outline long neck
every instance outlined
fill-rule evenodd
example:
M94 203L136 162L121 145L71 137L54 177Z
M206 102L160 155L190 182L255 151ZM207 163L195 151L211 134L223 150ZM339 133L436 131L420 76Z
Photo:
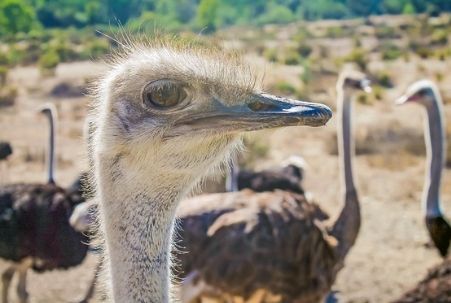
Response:
M423 195L423 208L425 211L427 217L437 217L442 215L442 212L440 204L440 191L442 172L445 159L445 155L446 139L444 135L442 111L442 103L439 95L435 94L435 102L431 102L426 106L427 120L425 124L425 139L427 150L427 167Z
M347 91L338 90L338 114L337 131L339 152L340 164L340 171L343 173L342 178L342 185L345 198L345 204L341 212L332 229L332 233L339 242L336 250L340 259L343 260L349 250L353 245L357 237L360 227L360 207L353 176L353 167L352 163L354 154L354 146L351 131L352 125L351 121L352 111L352 97Z
M52 110L48 110L47 116L49 121L49 144L47 160L48 172L48 178L47 182L51 184L55 184L54 177L54 166L55 160L54 160L55 138L55 126L54 115Z
M126 159L122 159L120 153L113 157L97 157L96 163L96 176L100 201L100 214L106 247L107 265L111 283L112 302L145 302L166 303L170 301L171 280L170 263L171 240L174 227L175 210L181 197L189 190L187 184L191 181L179 176L173 177L167 172L156 169L144 170L139 167L145 160L135 165Z
M237 161L235 157L233 157L231 161L229 170L226 176L226 182L225 186L226 192L233 192L238 191L238 181L239 167Z

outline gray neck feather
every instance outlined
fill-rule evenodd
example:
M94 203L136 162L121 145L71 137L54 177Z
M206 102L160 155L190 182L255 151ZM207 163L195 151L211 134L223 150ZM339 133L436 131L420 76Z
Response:
M46 114L49 122L49 146L47 159L48 173L48 178L47 182L52 184L55 183L54 178L54 166L55 160L54 160L55 138L55 124L53 112L50 108L48 114Z
M359 232L361 219L359 202L353 178L352 160L354 153L354 149L351 131L351 126L352 102L351 98L345 90L341 89L338 92L338 112L337 131L340 162L340 169L343 173L342 178L342 187L344 183L345 204L332 228L331 234L339 241L335 251L339 261L336 267L337 272L342 267L345 257L355 242Z
M229 170L226 176L226 182L225 186L226 192L234 192L238 191L238 181L239 167L237 161L235 157L233 157L231 161Z
M442 103L440 95L437 92L433 91L435 102L426 104L427 121L425 124L425 140L427 151L427 167L424 186L423 197L423 207L426 212L426 217L434 217L441 216L442 212L440 202L440 191L442 172L445 160L446 139L444 133L443 122Z
M355 191L355 187L353 175L353 167L352 163L354 155L354 144L352 134L352 125L351 121L352 113L352 100L348 93L341 92L341 96L338 97L342 99L338 103L338 125L337 130L339 154L341 161L340 160L341 169L339 169L343 172L342 179L344 183L345 192Z
M99 189L98 193L101 202L100 213L107 257L106 267L109 271L112 290L112 301L120 303L150 302L161 303L173 302L170 297L171 289L170 254L172 237L174 226L175 211L181 199L197 180L190 176L164 174L165 178L161 177L163 173L154 167L147 169L143 167L130 166L126 159L119 155L112 158L100 157L96 165L96 177Z

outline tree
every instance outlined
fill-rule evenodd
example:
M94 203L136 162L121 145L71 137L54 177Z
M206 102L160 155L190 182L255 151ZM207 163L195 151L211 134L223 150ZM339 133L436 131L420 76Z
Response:
M207 31L214 31L216 28L216 19L218 6L219 4L217 0L201 0L197 10L197 25L202 28L203 28Z
M27 5L24 1L20 0L2 0L0 3L0 33L7 34L5 33L14 34L20 32L29 32L32 28L37 22L34 10L31 6Z

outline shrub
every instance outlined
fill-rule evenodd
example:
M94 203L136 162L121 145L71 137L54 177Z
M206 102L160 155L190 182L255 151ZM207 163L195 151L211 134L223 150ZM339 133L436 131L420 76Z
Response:
M284 63L287 65L297 65L301 62L301 58L299 54L299 53L294 50L288 50L285 54L284 59Z
M403 52L399 47L393 44L384 44L382 47L382 59L385 60L395 60L402 56Z
M354 48L351 53L344 58L344 61L347 62L352 62L358 65L359 67L362 71L366 71L367 63L367 55L364 49L358 48Z
M109 52L110 48L109 42L105 39L96 39L90 43L88 47L88 50L92 57L93 58L98 58L103 56Z
M297 50L299 53L303 58L307 58L311 53L312 51L312 47L311 47L305 43L301 43L298 47Z
M272 88L274 89L276 93L281 94L289 95L293 95L296 93L296 89L293 85L288 82L284 81L278 81L280 82L275 83Z
M435 45L446 45L448 42L448 32L445 30L441 29L438 29L434 30L431 36L431 43Z
M6 107L13 106L15 103L16 99L18 95L18 91L16 87L12 86L7 86L9 87L4 87L4 88L0 90L0 107Z
M3 86L6 84L7 76L8 72L8 68L5 66L0 66L0 85Z
M264 50L263 55L268 61L272 62L276 62L277 60L277 50L275 49L269 48Z
M53 50L49 50L43 54L39 59L38 64L41 71L47 74L52 74L54 70L60 62L60 58L57 52Z
M388 26L383 26L379 27L376 27L375 32L375 36L380 39L396 39L402 37L396 32L395 28Z
M381 71L374 76L376 84L378 84L383 87L388 88L392 88L393 86L393 82L390 75L386 72L385 71Z

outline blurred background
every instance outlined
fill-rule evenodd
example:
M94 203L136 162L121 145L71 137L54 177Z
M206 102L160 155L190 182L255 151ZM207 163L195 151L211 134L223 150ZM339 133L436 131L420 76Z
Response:
M47 147L47 123L38 113L38 108L48 101L58 108L56 142L56 178L59 185L68 186L87 166L86 148L83 138L83 127L90 99L87 95L89 85L107 68L103 59L116 48L124 30L131 36L141 33L152 35L156 29L188 37L199 36L201 43L215 43L222 47L240 52L261 75L264 89L272 93L324 103L335 109L335 85L339 72L345 67L363 71L373 80L373 91L369 94L361 93L356 98L357 105L355 110L356 176L361 195L363 219L360 235L333 287L340 292L340 302L390 302L415 285L440 258L436 250L429 247L420 204L425 165L422 110L419 106L394 107L393 102L413 81L425 78L435 81L444 99L447 136L451 140L451 0L276 0L266 1L231 0L227 1L211 0L0 0L0 139L11 143L14 153L0 164L0 183L45 182L45 154ZM340 194L336 136L336 117L325 127L316 129L292 128L253 134L245 138L247 150L240 162L243 167L261 169L277 165L292 155L302 156L307 163L304 187L333 218L342 207ZM90 255L82 265L70 270L28 275L30 302L74 302L88 286L97 260L97 255ZM451 205L451 170L445 168L441 198L447 211ZM204 191L223 191L221 181L211 181ZM451 149L446 163L451 168ZM0 260L0 271L8 264Z

